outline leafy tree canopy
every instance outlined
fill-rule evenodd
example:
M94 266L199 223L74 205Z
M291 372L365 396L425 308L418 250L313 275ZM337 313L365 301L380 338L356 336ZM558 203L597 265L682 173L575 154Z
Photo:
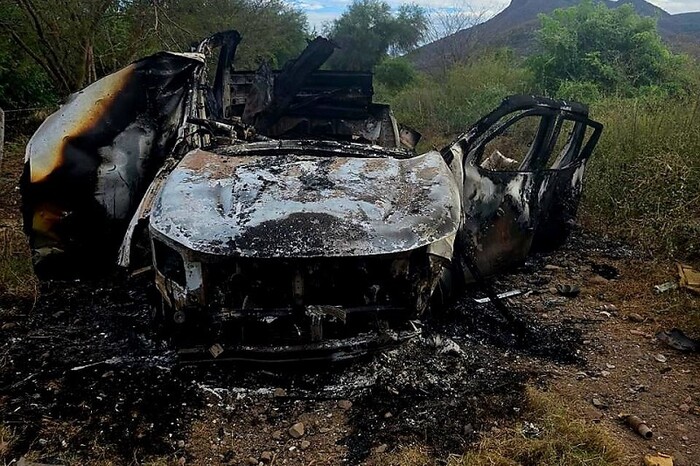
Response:
M384 60L374 68L374 75L376 82L385 86L390 91L397 91L404 88L416 80L418 76L417 72L410 61L402 57L388 58Z
M305 13L280 0L5 0L0 3L0 107L30 106L67 95L139 58L160 50L188 51L192 44L220 30L237 29L244 38L238 50L235 66L255 67L263 58L277 67L299 53L306 44L308 29Z
M633 6L628 4L615 8L609 8L601 3L595 3L591 0L584 0L580 5L571 8L555 10L551 15L540 15L541 27L537 34L541 52L528 60L528 65L539 85L546 91L554 94L571 92L592 95L599 93L608 94L632 95L649 88L666 87L671 91L673 87L680 86L679 73L683 66L685 57L673 54L663 42L658 33L655 20L637 15Z
M326 34L341 48L334 53L329 62L330 67L336 69L370 71L388 55L397 55L415 48L422 38L427 28L428 20L425 11L415 4L401 5L394 15L388 3L381 0L355 0L341 16L333 22Z

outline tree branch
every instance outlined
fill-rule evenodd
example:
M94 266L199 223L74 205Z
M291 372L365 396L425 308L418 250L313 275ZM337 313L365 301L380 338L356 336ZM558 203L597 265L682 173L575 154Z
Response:
M18 5L30 18L34 25L34 29L41 43L44 47L42 50L42 54L45 58L50 66L53 75L60 81L67 90L73 91L71 80L69 78L69 73L66 72L54 50L54 45L50 43L45 36L44 29L34 6L30 0L16 0Z

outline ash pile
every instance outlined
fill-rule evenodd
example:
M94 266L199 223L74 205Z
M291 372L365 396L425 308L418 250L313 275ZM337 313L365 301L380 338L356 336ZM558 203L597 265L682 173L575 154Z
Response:
M0 376L3 403L2 422L17 429L19 437L8 457L17 457L31 448L45 454L45 460L60 459L66 451L89 458L98 442L114 457L128 459L137 451L144 455L172 455L179 451L178 439L187 438L202 419L218 419L223 427L229 419L265 438L260 430L293 423L300 415L312 416L343 399L352 402L344 427L332 432L315 431L317 435L329 437L351 463L360 462L380 445L420 440L444 455L461 452L483 432L497 428L517 416L523 407L525 383L547 384L547 367L585 364L578 351L587 322L559 320L544 323L521 297L507 299L506 305L518 312L525 330L516 331L492 303L476 303L484 295L480 288L470 288L444 314L423 320L421 336L401 346L338 365L254 368L228 363L197 365L180 364L167 342L157 339L149 325L149 280L131 280L120 286L121 280L107 279L96 285L91 282L46 282L38 303L7 303L7 319L18 323L4 332L9 335L2 345L4 363ZM493 287L504 291L516 286L533 291L548 285L534 271L542 269L544 259L536 255L520 269L495 281ZM224 429L211 432L214 441L231 444L231 433ZM585 254L580 244L565 248L561 254Z

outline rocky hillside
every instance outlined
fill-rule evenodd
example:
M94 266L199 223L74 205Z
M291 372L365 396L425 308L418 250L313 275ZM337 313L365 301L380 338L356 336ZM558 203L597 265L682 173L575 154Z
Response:
M455 62L462 61L470 55L486 48L508 47L523 55L531 53L535 47L534 33L539 25L538 14L549 13L558 8L564 8L576 5L581 0L512 0L509 6L500 13L489 20L472 28L465 29L435 42L423 46L411 53L409 57L419 69L428 70L443 67ZM700 12L672 15L644 0L622 0L618 1L604 0L609 7L614 8L627 3L632 4L640 14L657 18L661 34L674 48L695 54L700 54Z

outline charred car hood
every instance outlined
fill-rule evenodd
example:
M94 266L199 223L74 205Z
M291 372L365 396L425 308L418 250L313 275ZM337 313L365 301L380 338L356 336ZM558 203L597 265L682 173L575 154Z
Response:
M460 211L458 189L448 168L439 153L433 152L411 158L338 156L270 153L266 155L223 155L197 150L187 154L164 183L150 216L150 228L155 237L185 248L198 255L257 257L334 257L387 254L416 249L455 234L459 225Z

